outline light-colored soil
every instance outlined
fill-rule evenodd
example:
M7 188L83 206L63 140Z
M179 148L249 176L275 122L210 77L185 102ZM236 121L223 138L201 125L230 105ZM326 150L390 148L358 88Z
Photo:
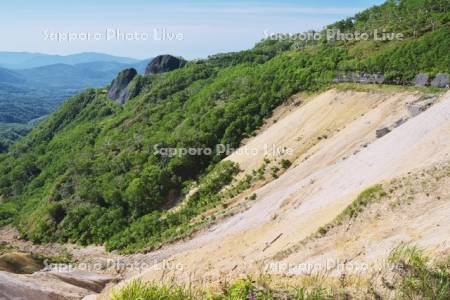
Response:
M450 205L450 162L445 163L439 163L429 168L420 170L382 184L382 189L387 194L370 204L355 218L350 218L332 228L322 236L309 238L290 248L278 253L272 257L273 261L281 264L286 263L292 265L307 264L311 265L322 262L331 261L359 265L363 274L372 273L382 268L386 258L392 249L403 243L416 245L429 251L429 256L433 257L450 249L450 223L449 219ZM330 274L338 276L345 273L359 272L349 269L345 270L333 269ZM302 271L292 269L289 273L298 273Z
M393 179L450 160L450 91L436 100L419 93L360 92L331 90L306 102L247 142L246 147L262 148L266 144L274 144L279 148L291 148L295 150L291 157L279 156L295 162L284 174L256 190L257 198L248 209L229 218L209 229L198 233L193 239L173 244L146 255L158 259L167 259L173 264L181 264L184 269L170 270L159 265L127 279L141 278L148 281L165 279L196 283L215 282L236 277L248 273L259 273L266 263L285 253L287 249L293 249L322 226L330 222L353 201L360 192L373 184ZM332 240L324 246L316 245L317 253L311 252L311 261L321 261L327 257L341 258L349 254L361 255L358 250L364 243L364 263L374 263L387 254L389 247L403 240L409 240L427 247L438 247L449 238L448 232L450 209L444 193L441 201L431 202L433 197L419 198L407 213L394 210L386 215L386 223L382 226L374 221L359 238L359 242L352 244L340 241ZM266 154L261 150L257 155L231 155L228 159L238 162L246 172L259 167ZM282 262L298 264L307 260L305 254L294 252L283 258ZM419 114L410 107L431 102L436 103ZM376 138L376 130L388 126L391 132L380 138ZM107 297L109 291L105 291L102 297Z
M56 255L62 251L68 251L80 262L104 262L111 259L134 265L120 272L126 279L114 288L119 288L131 280L140 279L151 281L174 281L198 284L212 284L250 273L267 272L269 264L298 265L303 263L318 264L328 260L336 262L356 262L369 265L374 268L388 255L391 248L401 241L413 242L436 252L448 250L450 219L449 191L446 187L450 183L448 173L438 173L446 168L444 163L450 160L450 92L438 97L415 92L389 92L377 91L359 92L334 89L307 99L294 97L293 104L281 107L255 137L248 139L244 147L252 151L239 151L226 159L238 162L244 174L260 167L266 157L271 160L270 166L276 166L284 158L294 163L277 178L266 177L265 181L252 188L257 197L255 201L247 201L248 191L233 199L233 205L241 203L242 207L233 215L208 228L200 230L190 240L180 241L150 253L121 256L115 253L105 253L102 247L80 247L69 245L37 246L17 239L13 231L0 233L3 239L25 252L37 250ZM387 195L385 201L371 205L356 219L335 227L320 239L309 238L321 227L332 222L365 188L381 182L388 190L397 184L390 181L396 178L403 184ZM59 278L52 288L64 290L69 300L72 294L87 295L86 282L91 286L95 282L82 274L74 280L68 275L64 278ZM21 282L35 286L41 281L49 280L48 274L42 278L19 277L0 273L6 283ZM434 182L433 188L425 187L414 192L407 188L423 183L418 179L424 171L426 184ZM392 131L381 137L376 137L376 130L387 127ZM107 266L95 273L113 274L117 269ZM108 287L97 298L102 299L109 298L112 287ZM410 193L414 200L396 201ZM287 277L297 274L291 270L280 274ZM268 148L282 150L275 154L264 151ZM331 270L329 276L340 276L339 271Z

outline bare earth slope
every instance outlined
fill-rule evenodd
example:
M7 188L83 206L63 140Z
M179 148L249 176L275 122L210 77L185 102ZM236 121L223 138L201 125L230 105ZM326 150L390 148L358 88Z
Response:
M272 160L287 158L295 163L279 177L255 190L257 198L248 209L226 219L213 227L198 233L193 239L176 243L146 255L147 258L164 259L183 265L183 269L171 270L153 267L133 276L123 283L136 278L159 281L164 278L180 281L214 282L248 273L261 271L268 262L279 261L298 264L309 260L314 261L326 257L341 258L355 253L335 239L329 237L329 244L311 244L310 256L305 255L302 241L333 220L367 187L428 168L450 160L450 92L438 97L416 93L360 92L331 90L309 100L304 104L291 108L292 111L247 142L244 147L260 149L257 154L233 154L228 159L238 162L245 173L256 169L266 156ZM443 191L439 201L432 202L433 197L419 197L419 201L402 218L400 213L388 212L385 225L383 219L372 222L362 237L353 245L355 249L364 245L376 247L378 240L384 244L375 251L368 248L363 261L371 263L386 257L393 246L400 241L410 241L420 243L428 247L438 247L448 250L448 235L450 208L448 194ZM292 153L271 155L263 152L264 145L273 145L285 149L292 149ZM105 290L99 298L108 298L110 290ZM439 227L438 233L430 235L437 223ZM390 128L382 134L376 130ZM360 231L352 231L355 236Z

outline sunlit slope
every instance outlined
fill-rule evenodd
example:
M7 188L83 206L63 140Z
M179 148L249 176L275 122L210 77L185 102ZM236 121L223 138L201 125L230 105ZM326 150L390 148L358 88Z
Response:
M285 173L255 191L257 198L248 209L227 219L206 231L200 233L190 241L177 243L147 255L182 263L186 267L184 271L173 274L180 281L206 276L214 281L228 276L232 277L249 272L257 272L263 261L277 258L298 263L304 258L295 252L300 242L334 220L348 205L352 203L360 192L372 185L450 160L450 92L436 99L419 93L359 92L331 90L310 100L259 134L245 145L259 146L269 140L274 144L296 146L298 133L315 137L325 131L330 135L317 141L314 146L298 151L297 160ZM421 241L421 222L410 222L415 234L402 236L402 240ZM296 126L307 118L311 111L324 111L323 118L310 118L305 131ZM444 214L449 207L445 202L436 204L416 205L416 209L442 209ZM411 106L429 102L435 103L421 114L412 113ZM233 154L229 159L243 162L250 161L246 167L251 170L252 164L258 165L259 158L246 159ZM146 272L142 277L149 280L159 278L160 272L153 269ZM385 126L391 128L391 132L381 137L376 138L376 130ZM445 236L436 235L425 245L430 246L441 243ZM380 254L367 257L377 259L390 249L387 245ZM394 246L400 239L394 234L388 244ZM366 109L358 108L357 101L364 101ZM373 237L367 233L365 237L369 243ZM276 131L278 139L274 140L267 137L274 136ZM430 226L423 226L424 236ZM444 229L449 225L441 222ZM345 251L344 246L336 251ZM349 110L343 109L347 103Z

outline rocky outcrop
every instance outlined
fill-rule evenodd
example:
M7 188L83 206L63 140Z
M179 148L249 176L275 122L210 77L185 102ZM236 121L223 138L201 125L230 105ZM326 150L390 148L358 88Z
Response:
M376 130L376 137L379 138L380 138L387 134L391 132L391 130L389 128L385 127L383 128L379 128L381 129Z
M414 117L420 114L428 109L432 106L437 102L437 95L435 94L426 94L418 100L413 102L406 105L406 108L408 112L411 117Z
M449 75L444 73L438 73L431 82L431 86L435 87L444 88L448 88L449 86Z
M108 91L108 97L113 100L122 105L129 99L129 92L128 85L134 78L137 74L137 71L133 68L132 68L121 71L117 76L112 82L110 87Z
M30 274L35 272L43 268L43 264L31 254L13 251L14 252L5 253L0 256L0 271L2 271L19 274Z
M343 82L362 83L377 84L381 84L385 82L385 79L383 74L374 74L362 73L350 72L352 73L341 74L337 76L333 79L333 82L339 83Z
M162 73L169 72L182 67L186 64L186 60L172 56L173 55L160 55L153 59L148 65L146 69L145 74L157 74Z
M414 85L417 86L421 86L423 87L428 85L429 83L429 78L428 74L422 73L418 73L420 74L417 74L413 82Z
M64 272L52 271L47 274L61 281L87 290L93 292L97 293L101 292L104 287L109 283L118 281L118 277L112 275L106 274L91 273L87 272L80 271Z
M439 73L430 81L430 76L425 73L420 73L415 76L414 80L410 81L402 81L398 79L393 79L387 80L384 75L379 73L375 74L352 72L343 73L336 75L332 81L335 83L342 83L346 82L366 84L383 84L408 85L412 85L420 87L430 86L442 88L449 88L449 75L444 73Z
M95 274L75 271L63 273L61 272L37 272L31 275L20 275L0 271L0 299L31 299L54 300L79 300L86 296L101 291L109 282L117 282L118 278L110 275L102 274Z

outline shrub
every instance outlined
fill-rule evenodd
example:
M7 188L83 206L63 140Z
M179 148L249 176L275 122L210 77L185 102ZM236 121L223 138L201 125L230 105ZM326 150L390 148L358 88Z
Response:
M386 195L381 185L379 184L368 188L360 193L356 199L339 215L337 219L340 221L346 217L351 218L355 218L361 211L362 213L363 208L370 204L372 202L377 200Z
M287 169L292 165L291 161L286 159L282 159L280 163L280 164L283 169Z
M4 203L0 204L0 226L2 226L7 224L13 221L14 218L17 213L17 210L13 203L9 202L10 203Z

